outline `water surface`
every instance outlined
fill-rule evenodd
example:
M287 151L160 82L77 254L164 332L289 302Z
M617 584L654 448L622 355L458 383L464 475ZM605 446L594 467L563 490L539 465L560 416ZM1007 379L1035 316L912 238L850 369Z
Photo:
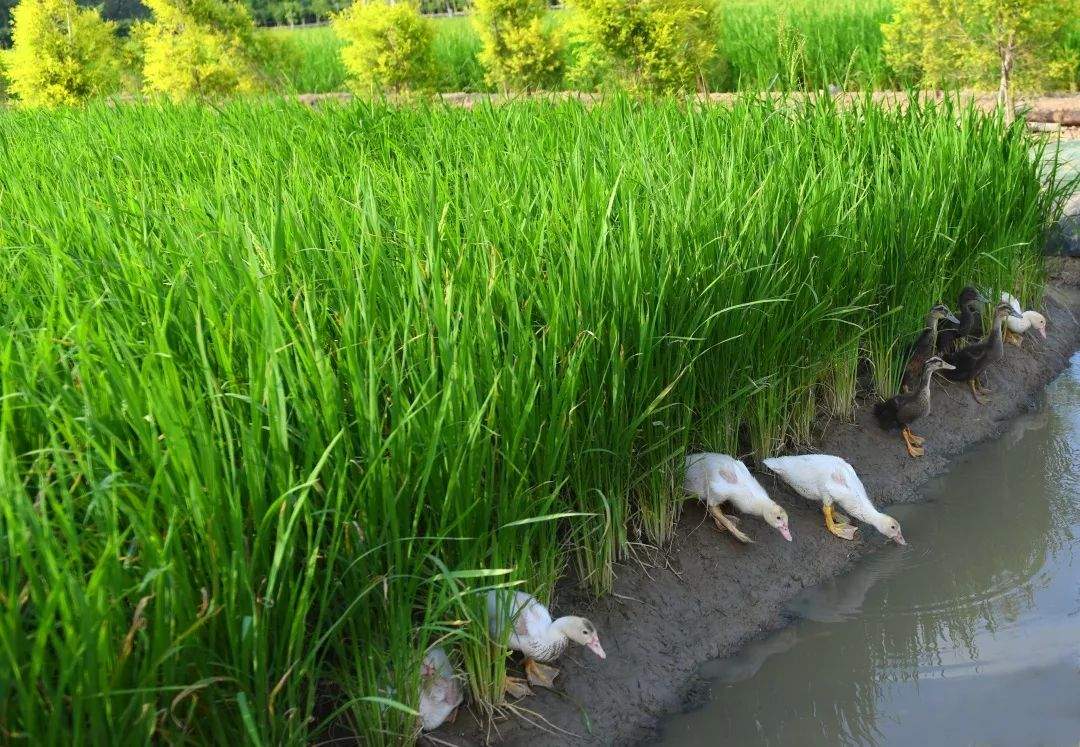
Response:
M895 508L910 546L889 546L860 562L850 573L806 592L790 605L796 621L786 628L704 668L703 675L713 682L708 703L700 710L671 719L660 742L669 745L761 744L766 745L1080 745L1080 496L1080 359L1078 355L1033 411L1015 422L1006 436L977 449L922 491L929 503Z

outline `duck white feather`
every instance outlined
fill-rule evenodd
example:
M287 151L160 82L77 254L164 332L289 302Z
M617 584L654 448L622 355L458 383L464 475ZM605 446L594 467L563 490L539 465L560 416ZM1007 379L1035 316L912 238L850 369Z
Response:
M773 501L762 486L753 476L743 462L728 455L716 453L695 453L687 456L685 460L686 469L683 487L685 491L698 496L710 507L718 507L725 502L731 504L742 513L759 517L778 530L786 540L792 541L786 511Z
M446 652L440 647L434 647L427 652L421 667L421 683L418 709L423 730L429 731L438 727L446 721L461 703L463 699L463 690L461 684Z
M585 645L602 659L607 657L600 644L595 628L589 620L575 616L565 616L553 620L547 608L534 597L522 591L504 589L499 591L489 591L487 595L487 606L489 633L494 640L499 641L506 639L510 648L521 652L529 659L541 662L555 661L565 650L571 641ZM508 624L512 626L507 637L506 628Z
M1009 331L1018 335L1022 335L1028 331L1034 329L1045 339L1047 335L1046 331L1047 323L1045 317L1038 312L1031 310L1023 311L1019 301L1009 293L1002 291L1001 302L1009 304L1020 317L1006 317L1006 324Z
M807 499L817 501L830 508L835 503L853 518L875 527L879 532L900 544L905 544L898 521L877 510L870 499L863 484L850 464L836 456L817 454L804 455L777 457L764 460L765 466L779 476L798 493Z

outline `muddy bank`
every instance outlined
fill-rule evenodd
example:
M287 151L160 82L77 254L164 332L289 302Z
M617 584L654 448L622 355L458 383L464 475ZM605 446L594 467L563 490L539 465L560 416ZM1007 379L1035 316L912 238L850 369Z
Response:
M545 731L515 717L499 721L486 733L468 713L433 735L444 744L479 745L487 738L507 744L628 744L648 739L663 716L680 710L695 699L697 666L731 652L750 639L785 623L781 609L802 589L838 574L860 555L880 545L884 539L861 528L857 542L844 543L824 531L820 510L789 491L772 477L762 479L772 496L788 509L795 541L789 544L762 523L750 520L741 526L757 543L746 548L717 533L698 504L687 504L671 552L653 564L620 564L613 595L587 605L576 589L562 588L552 606L557 615L573 611L590 617L598 626L608 657L604 662L576 647L563 658L558 692L541 692L519 704L533 723L548 723ZM1054 258L1043 309L1051 323L1048 341L1026 340L1023 351L1006 345L1006 360L986 377L985 383L994 389L989 406L977 407L964 387L939 385L933 391L933 414L916 430L927 438L927 457L911 461L898 435L881 432L872 420L870 400L860 402L854 423L822 422L816 451L841 455L854 465L878 504L919 501L917 489L925 480L948 469L951 458L978 442L1001 434L1009 419L1025 410L1036 393L1066 366L1070 354L1080 346L1080 260ZM920 541L917 535L907 538L914 546Z

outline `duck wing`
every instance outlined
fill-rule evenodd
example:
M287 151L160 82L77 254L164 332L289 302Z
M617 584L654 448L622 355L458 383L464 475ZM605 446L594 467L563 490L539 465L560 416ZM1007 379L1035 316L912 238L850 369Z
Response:
M506 626L508 622L512 626L509 636L509 647L520 650L525 641L540 635L550 626L552 620L547 608L531 595L521 591L506 589L488 591L487 608L490 636L497 641L501 641L506 632Z
M1024 313L1018 299L1017 299L1007 292L1003 291L1001 295L1001 303L1008 303L1016 313L1020 314Z

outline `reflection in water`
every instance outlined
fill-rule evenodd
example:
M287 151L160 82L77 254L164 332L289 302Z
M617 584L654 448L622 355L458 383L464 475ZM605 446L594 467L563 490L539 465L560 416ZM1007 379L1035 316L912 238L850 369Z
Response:
M923 744L1080 745L1080 505L1080 357L1073 365L1051 388L1036 410L1016 421L1006 436L977 450L923 492L929 503L907 509L902 518L912 537L910 547L888 546L860 563L848 574L808 591L789 606L798 622L702 669L714 684L710 703L698 711L675 718L664 729L665 745L755 744Z

